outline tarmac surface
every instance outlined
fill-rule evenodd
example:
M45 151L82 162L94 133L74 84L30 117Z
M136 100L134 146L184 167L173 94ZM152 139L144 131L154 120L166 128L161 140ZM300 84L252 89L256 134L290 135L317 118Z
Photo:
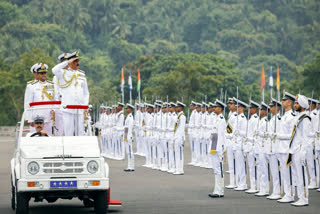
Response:
M119 200L123 203L122 207L110 207L109 213L128 213L132 214L139 213L147 214L160 213L168 213L172 214L181 213L185 214L220 213L239 213L280 214L320 213L320 193L314 190L310 191L309 206L300 208L293 207L289 204L282 204L262 198L257 197L245 193L225 189L225 198L213 199L208 197L208 193L212 192L214 178L212 170L205 169L197 167L186 166L190 156L190 150L187 143L185 150L185 174L177 176L163 172L142 167L145 161L143 157L135 156L136 167L136 171L128 173L123 171L127 164L125 161L108 160L110 171L111 200ZM8 214L15 213L10 206L10 162L14 149L14 139L10 137L0 137L0 214ZM82 202L77 199L69 200L59 200L55 203L48 204L47 202L37 203L30 201L30 214L47 214L94 213L92 208L84 208ZM225 185L228 185L228 174L225 174Z

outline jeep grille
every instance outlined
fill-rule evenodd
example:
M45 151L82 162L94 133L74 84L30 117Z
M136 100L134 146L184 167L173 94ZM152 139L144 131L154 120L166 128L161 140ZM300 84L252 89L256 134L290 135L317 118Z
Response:
M84 163L82 162L45 162L47 163L43 163L43 167L42 168L44 173L51 173L49 174L56 173L82 173L84 170Z

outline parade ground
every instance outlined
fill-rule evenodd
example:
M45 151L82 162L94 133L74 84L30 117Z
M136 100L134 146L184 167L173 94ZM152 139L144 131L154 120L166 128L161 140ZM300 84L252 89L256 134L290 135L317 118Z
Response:
M158 213L168 213L172 214L181 213L185 214L220 213L236 213L281 214L319 213L320 207L320 193L314 190L310 191L309 200L309 206L297 208L287 204L282 204L262 198L259 198L245 193L225 189L225 198L213 199L208 197L208 193L212 192L214 178L211 170L186 165L189 160L190 154L190 150L186 141L185 151L185 174L175 176L171 174L142 167L144 163L144 158L137 156L135 160L136 171L129 173L122 171L126 167L127 161L122 161L108 160L110 171L111 200L119 200L123 203L123 207L109 207L109 213L128 213L132 214L139 213L147 214ZM5 214L14 213L10 206L10 159L12 158L14 146L14 138L10 137L0 137L0 214ZM59 200L55 203L50 204L46 202L38 203L30 202L30 213L33 214L68 214L93 213L93 208L85 208L80 200L76 199L72 200ZM226 174L225 185L228 185L228 174Z

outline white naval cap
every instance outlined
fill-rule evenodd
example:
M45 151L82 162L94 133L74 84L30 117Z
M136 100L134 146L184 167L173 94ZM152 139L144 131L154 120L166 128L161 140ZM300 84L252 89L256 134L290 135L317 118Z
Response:
M226 106L226 104L225 104L221 101L218 99L216 99L214 104L213 107L218 107L225 108Z
M35 69L38 65L40 63L37 63L33 65L30 69L31 73L35 73Z
M154 108L154 105L146 103L145 102L145 106L148 108Z
M153 105L155 105L155 107L160 107L161 108L162 107L162 103L157 102Z
M296 101L302 108L307 109L309 107L308 98L303 95L298 94L296 97Z
M261 104L261 108L262 110L266 110L270 108L269 107L266 103L262 102Z
M118 106L124 107L124 104L120 102L118 102Z
M295 101L295 96L287 92L285 92L283 97L282 100L290 100Z
M249 108L260 108L260 105L256 102L255 102L252 100L250 100L249 103Z
M34 72L38 72L36 73L43 72L47 72L48 68L48 65L43 63L38 63L34 68Z
M134 106L129 103L127 103L126 106L126 108L129 108L134 109Z
M272 106L277 106L281 107L282 105L277 99L273 98L271 98L269 106L271 107Z
M67 60L69 59L67 58L71 55L68 53L63 53L58 56L58 60L61 62L63 62Z
M69 60L75 58L79 58L79 51L75 51L75 52L69 54L67 58L67 60Z
M183 103L179 101L177 101L176 106L176 107L180 107L184 108L186 105Z
M174 102L170 102L169 104L171 108L177 107L177 106Z
M209 107L210 108L215 107L215 104L211 102L208 103Z
M191 101L190 107L191 106L196 106L197 103L195 101Z
M234 97L233 98L234 102L235 100L236 106L238 106L236 105L241 106L245 108L249 107L249 105L242 101Z
M319 104L319 101L315 99L311 98L308 98L309 105L310 104Z
M204 107L208 108L209 106L207 103L203 102L202 103L202 107Z

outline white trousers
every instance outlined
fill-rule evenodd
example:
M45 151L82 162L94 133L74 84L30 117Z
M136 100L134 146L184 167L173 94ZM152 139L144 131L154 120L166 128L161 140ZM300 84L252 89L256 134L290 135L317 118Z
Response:
M168 147L169 159L168 159L169 161L168 162L169 170L175 171L176 167L175 166L175 158L174 143L173 137L171 138L166 139L168 140Z
M144 163L148 166L151 166L152 153L152 149L151 145L152 141L151 137L147 136L145 138L144 136L145 152L146 163Z
M268 166L268 162L267 155L264 153L259 153L259 169L258 167L259 173L258 172L260 180L259 185L259 192L265 193L269 193L269 177L271 180L271 178L269 174L270 172Z
M230 180L229 184L233 186L235 186L235 165L234 152L232 148L232 146L228 146L227 149L227 157L228 167L230 174L229 178Z
M276 195L280 195L280 186L279 171L278 169L279 167L277 158L275 154L269 154L268 153L267 158L269 161L270 170L272 178L273 189L272 194Z
M292 165L293 169L295 172L294 174L297 176L295 180L296 180L297 191L297 195L299 199L305 201L303 202L308 203L308 198L309 194L307 180L308 182L308 177L305 164L302 164L302 163L305 158L303 154L304 153L298 152L297 153L292 155Z
M256 179L258 178L256 174L257 172L257 164L256 166L257 160L253 152L250 152L246 154L248 166L249 174L248 172L249 177L250 189L252 189L256 190L257 188L256 189L257 183L256 185L257 180Z
M295 188L293 184L290 183L293 182L292 173L292 167L287 167L286 165L288 154L279 153L278 155L277 153L277 158L280 164L281 182L282 187L283 191L285 194L284 196L293 200L294 200L295 192Z
M308 168L308 171L310 178L309 184L315 186L319 186L319 173L318 160L316 160L315 155L316 157L315 149L311 146L307 148L306 159L307 164Z
M175 147L175 160L176 172L183 173L184 171L183 167L184 165L184 161L183 148L184 150L183 145L183 141L177 141L177 143L176 141L174 145Z
M159 139L161 140L160 143L162 154L161 153L162 161L161 166L163 170L166 170L164 171L168 170L168 147L167 143L168 144L166 139L164 138Z
M134 157L132 145L132 138L131 136L128 140L128 142L124 142L125 144L126 150L128 161L128 167L126 168L130 169L134 169Z
M84 134L84 115L82 114L75 114L67 112L63 112L64 130L65 136L83 136Z
M63 113L59 110L55 110L55 127L56 125L54 132L55 132L55 136L63 136L64 128Z
M224 183L223 164L223 155L217 152L215 155L209 155L209 159L211 163L213 171L215 178L214 190L213 193L216 194L220 195L224 195Z
M237 150L235 151L236 167L236 183L237 187L242 188L247 188L246 179L246 171L245 164L244 155L242 151Z
M195 158L196 160L195 155L195 139L193 135L191 134L189 134L190 151L191 153L190 152L191 156L191 163L195 163Z

